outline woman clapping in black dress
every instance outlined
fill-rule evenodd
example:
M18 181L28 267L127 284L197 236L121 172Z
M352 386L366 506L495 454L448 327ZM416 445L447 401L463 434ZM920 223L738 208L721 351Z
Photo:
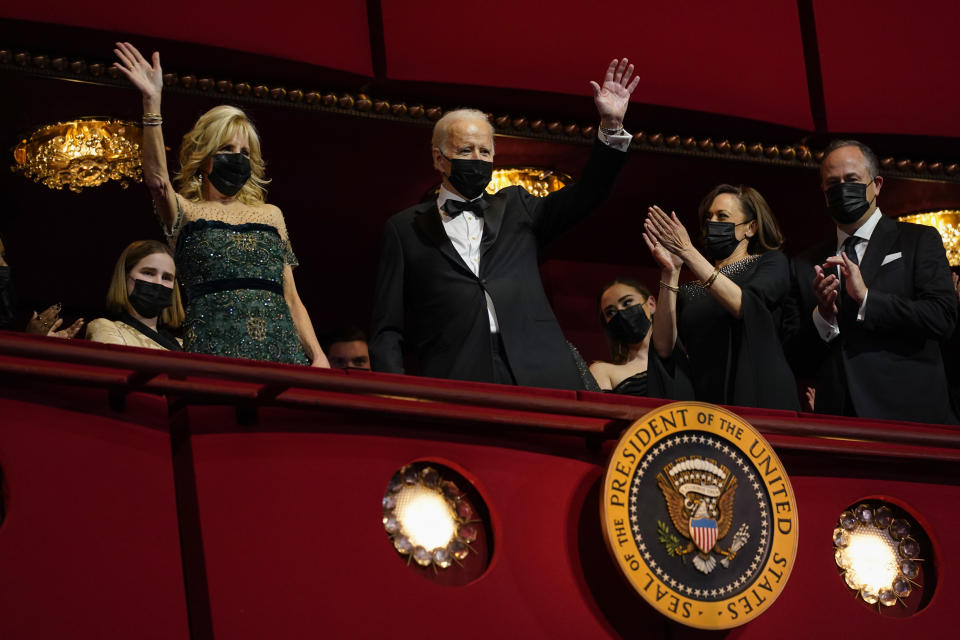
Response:
M709 260L692 245L688 234L674 212L668 215L657 206L650 207L645 224L644 240L662 269L657 312L654 319L648 379L650 395L680 399L695 399L711 403L799 410L795 380L782 351L780 338L784 309L789 291L789 267L787 257L779 250L784 240L766 200L754 189L744 186L719 185L704 198L700 206L701 231ZM680 270L686 266L698 280L679 286Z

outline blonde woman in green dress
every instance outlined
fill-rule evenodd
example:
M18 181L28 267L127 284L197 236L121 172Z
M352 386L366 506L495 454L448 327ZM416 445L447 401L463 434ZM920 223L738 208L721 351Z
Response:
M170 245L174 248L179 278L185 298L184 349L191 352L325 367L329 366L298 293L292 272L297 263L280 209L265 202L265 175L258 134L242 110L228 105L217 106L203 114L183 139L179 155L181 167L174 180L178 187L175 191L167 169L161 125L162 72L157 51L148 62L131 43L117 43L115 66L141 91L143 102L143 174Z

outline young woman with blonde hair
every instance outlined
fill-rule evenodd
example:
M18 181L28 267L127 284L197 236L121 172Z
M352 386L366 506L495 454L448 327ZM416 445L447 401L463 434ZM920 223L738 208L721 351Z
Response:
M169 242L175 251L186 307L184 346L186 351L325 367L329 366L298 293L292 272L297 263L280 209L265 202L265 174L258 133L243 111L228 105L218 106L203 114L183 139L179 154L180 168L174 180L178 187L175 191L166 166L160 110L163 81L158 52L149 63L132 44L117 42L115 66L140 90L143 100L143 174Z
M97 318L87 325L87 339L97 342L156 349L181 350L181 343L166 332L166 328L178 328L185 317L177 286L176 271L172 252L168 246L155 240L141 240L129 244L121 254L115 266L107 293L106 308L116 319Z

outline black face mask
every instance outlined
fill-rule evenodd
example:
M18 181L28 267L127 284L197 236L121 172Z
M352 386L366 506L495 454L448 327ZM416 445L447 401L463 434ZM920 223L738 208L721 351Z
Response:
M642 342L646 336L651 324L642 305L637 304L618 311L606 324L607 331L614 339L627 344L636 344Z
M451 159L440 153L450 162L451 170L449 177L449 182L461 195L469 200L473 200L483 194L492 177L493 166L491 162L478 159Z
M213 156L213 164L212 169L207 176L211 183L219 192L225 196L231 197L239 191L251 176L251 168L249 158L241 153L218 153Z
M8 288L10 279L10 266L0 266L0 291L4 291Z
M172 304L173 294L173 289L160 284L148 282L140 279L134 279L134 289L128 296L129 301L134 310L143 318L154 318L159 316L161 312Z
M737 224L730 222L707 221L705 231L705 241L706 247L712 259L719 261L725 259L730 256L742 240L737 240L735 233L736 227L751 222L749 221Z
M865 184L856 182L842 182L831 185L825 192L827 200L827 208L830 214L838 224L850 224L855 222L867 212L874 201L866 201L866 191L870 183Z

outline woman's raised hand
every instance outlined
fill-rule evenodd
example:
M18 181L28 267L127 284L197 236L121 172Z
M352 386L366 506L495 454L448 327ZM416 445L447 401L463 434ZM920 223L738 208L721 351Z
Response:
M683 264L683 259L667 250L660 242L656 240L647 233L642 233L643 238L654 259L660 264L662 269L672 272L679 270Z
M133 45L127 42L118 42L114 52L120 60L113 64L140 90L145 99L158 100L162 90L163 82L162 71L158 52L152 53L152 63L147 61Z
M645 230L651 239L666 249L669 253L678 258L682 262L682 258L685 253L693 249L689 234L674 212L668 216L662 209L655 205L648 208L648 216L644 223Z

